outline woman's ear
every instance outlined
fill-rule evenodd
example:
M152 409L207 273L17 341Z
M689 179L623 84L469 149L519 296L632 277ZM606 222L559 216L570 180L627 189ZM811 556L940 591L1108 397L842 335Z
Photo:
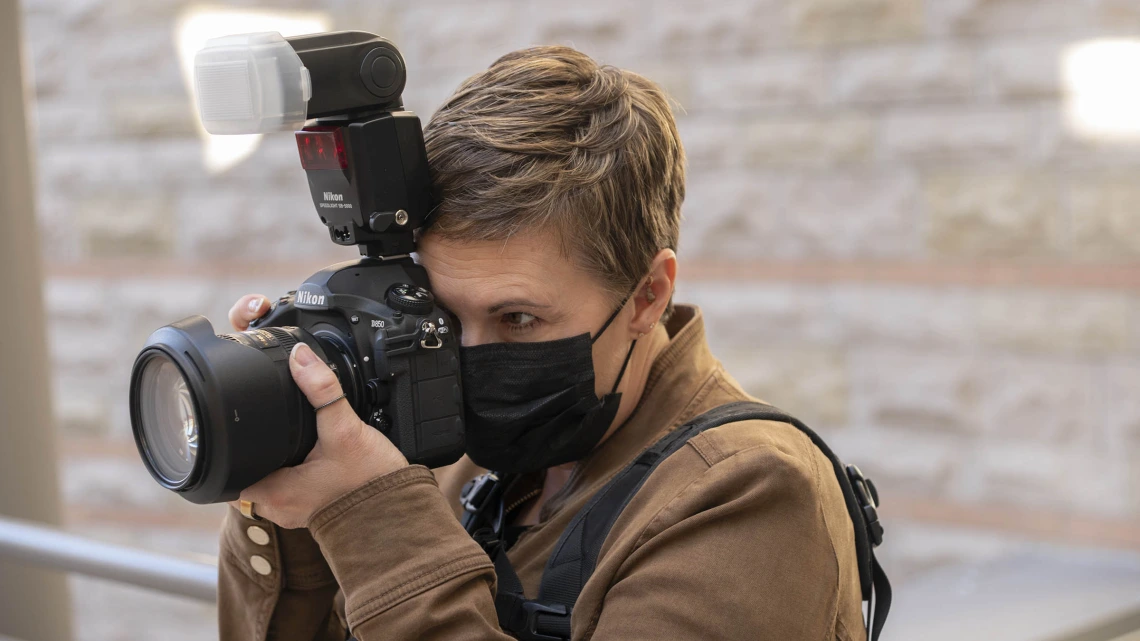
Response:
M652 262L648 274L639 285L634 295L635 312L629 327L635 336L648 333L655 327L671 302L677 275L677 258L673 249L662 249L657 253Z

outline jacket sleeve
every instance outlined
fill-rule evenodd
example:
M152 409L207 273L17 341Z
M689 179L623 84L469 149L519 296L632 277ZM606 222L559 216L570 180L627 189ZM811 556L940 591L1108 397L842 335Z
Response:
M662 496L670 497L650 509L630 503L626 531L599 562L612 564L603 574L614 577L606 586L586 584L595 594L579 598L602 603L590 620L573 620L574 639L591 638L595 641L679 639L731 639L764 641L862 639L862 630L844 630L842 622L836 623L841 577L831 533L836 528L850 528L850 521L833 523L836 506L823 507L820 491L822 478L817 462L770 446L753 447L724 456L714 442L695 439L661 466L661 480L688 479L688 483L662 488L643 487L646 502ZM828 504L836 499L828 490Z
M218 566L218 614L220 641L343 641L346 637L344 627L333 607L337 584L316 543L306 529L286 530L267 522L246 519L233 509L228 509L222 528Z
M345 596L345 616L352 634L359 641L414 639L420 641L464 639L494 641L508 641L512 639L499 629L494 602L495 577L490 559L461 526L438 487L433 473L423 466L413 465L380 477L336 500L316 513L308 525Z

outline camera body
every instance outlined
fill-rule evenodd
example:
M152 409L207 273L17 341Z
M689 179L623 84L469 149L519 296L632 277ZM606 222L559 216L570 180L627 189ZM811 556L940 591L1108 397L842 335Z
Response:
M449 315L435 304L424 269L408 258L393 261L365 258L328 267L308 278L302 286L271 303L270 312L250 325L252 329L271 327L296 327L308 333L322 346L329 365L336 372L349 402L360 418L387 436L410 461L433 467L454 462L463 448L462 395L459 376L458 347Z

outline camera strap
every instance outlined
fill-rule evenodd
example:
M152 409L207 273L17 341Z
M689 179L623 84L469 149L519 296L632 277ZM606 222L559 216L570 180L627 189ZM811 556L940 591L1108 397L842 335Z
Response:
M544 569L537 599L526 599L521 583L506 554L503 493L510 480L488 472L467 484L461 498L465 511L461 522L493 560L499 584L495 602L501 628L523 641L557 641L570 639L571 613L581 590L595 569L602 545L617 519L657 466L698 434L724 424L750 420L776 421L790 424L806 435L831 463L853 525L857 559L863 600L868 602L866 620L868 640L878 640L890 608L892 592L888 578L875 557L874 550L882 542L883 528L878 516L878 496L874 484L854 465L845 466L815 432L793 417L769 405L755 402L735 402L708 411L668 434L630 463L603 487L570 522L557 543Z

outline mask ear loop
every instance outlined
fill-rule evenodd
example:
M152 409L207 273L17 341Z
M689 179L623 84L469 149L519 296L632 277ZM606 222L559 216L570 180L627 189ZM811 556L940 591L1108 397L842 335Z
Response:
M610 394L616 393L618 387L623 377L631 358L633 352L636 345L637 339L634 339L631 344L615 382Z
M608 328L624 308L624 307L628 302L631 297L627 295L621 302L599 330L599 331L592 336L591 341L592 346Z
M631 292L624 297L612 314L604 323L600 329L591 337L591 345L597 341L600 337L612 323L624 308L629 301L640 288L642 284L639 282ZM649 294L649 302L653 302L655 297L650 289ZM649 274L647 284L651 285L653 281L653 276ZM629 358L627 355L627 362Z
M632 292L624 298L617 308L605 322L601 328L591 339L592 346L597 340L612 323L623 309L632 296ZM638 339L633 339L618 375L612 388L610 394L615 394L618 388L630 361ZM634 293L638 290L635 288Z

